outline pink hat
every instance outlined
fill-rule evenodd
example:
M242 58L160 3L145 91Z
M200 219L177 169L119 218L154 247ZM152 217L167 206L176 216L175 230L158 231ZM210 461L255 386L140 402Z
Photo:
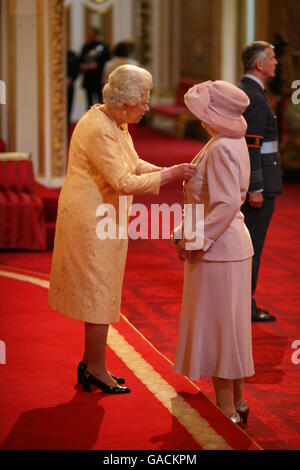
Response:
M237 87L225 81L218 80L216 81L208 81L194 85L184 96L184 100L186 105L194 115L206 124L213 129L226 136L233 137L241 137L246 134L247 124L242 114L248 106L250 102L246 94Z

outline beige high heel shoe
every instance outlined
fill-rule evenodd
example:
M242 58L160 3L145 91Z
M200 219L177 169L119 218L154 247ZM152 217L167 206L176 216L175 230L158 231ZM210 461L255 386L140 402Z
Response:
M242 402L241 404L236 407L236 410L240 416L243 422L243 424L247 424L247 421L250 409L248 404L246 403L248 402Z
M239 413L237 411L236 413L230 416L227 415L232 422L238 425L239 425L241 420L240 417ZM221 408L217 402L216 405L216 406L222 410L224 412Z
M241 420L239 413L235 413L235 414L229 417L231 421L235 424L239 425Z

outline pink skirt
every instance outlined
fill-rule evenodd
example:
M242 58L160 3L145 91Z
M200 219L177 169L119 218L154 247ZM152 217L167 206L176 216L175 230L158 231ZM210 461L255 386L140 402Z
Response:
M199 380L201 375L230 379L237 379L254 375L254 368L252 352L251 313L251 277L252 257L242 261L226 262L204 261L190 263L185 261L184 284L182 307L174 371L183 374L194 380Z

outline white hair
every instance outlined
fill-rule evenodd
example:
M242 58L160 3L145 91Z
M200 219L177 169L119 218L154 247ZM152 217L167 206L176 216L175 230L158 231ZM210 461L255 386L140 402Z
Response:
M118 67L109 75L107 84L103 87L103 100L105 104L112 106L119 107L125 104L134 106L141 101L141 98L144 93L151 90L152 86L152 77L149 71L137 66L126 64Z

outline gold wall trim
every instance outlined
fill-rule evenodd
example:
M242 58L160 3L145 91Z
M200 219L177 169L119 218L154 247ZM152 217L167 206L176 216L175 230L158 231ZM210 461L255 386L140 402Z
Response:
M51 177L57 177L63 176L65 172L66 150L66 90L65 53L64 0L49 0L49 16L50 20L49 37L50 61L50 110L51 132Z
M15 0L9 0L8 7L8 76L8 81L7 85L8 91L8 101L7 99L8 107L8 150L13 153L16 149L16 4Z
M91 0L93 3L98 4L98 5L103 3L107 1L105 0Z
M45 90L44 79L45 81L44 72L44 0L37 0L37 37L38 59L38 111L39 133L39 172L40 176L45 176Z

